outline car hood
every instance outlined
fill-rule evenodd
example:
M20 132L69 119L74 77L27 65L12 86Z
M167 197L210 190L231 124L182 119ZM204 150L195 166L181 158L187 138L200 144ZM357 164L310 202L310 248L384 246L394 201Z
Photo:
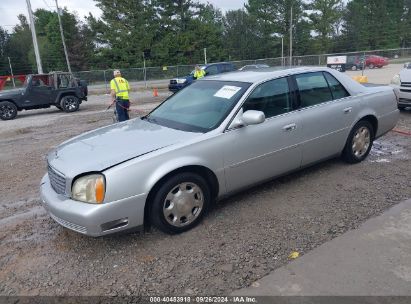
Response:
M401 82L411 82L411 69L404 69L400 71L400 76Z
M91 131L71 139L63 143L49 153L47 157L48 163L55 169L66 176L73 178L79 174L87 172L100 171L117 164L131 159L192 138L201 134L181 131L153 124L139 118L122 123L116 124Z
M13 89L2 91L0 91L0 98L16 96L17 95L21 95L24 91L24 89L20 88L18 89Z

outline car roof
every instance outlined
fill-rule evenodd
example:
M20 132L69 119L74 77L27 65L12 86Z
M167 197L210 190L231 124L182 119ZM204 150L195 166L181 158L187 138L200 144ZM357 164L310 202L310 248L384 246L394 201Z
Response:
M214 75L205 77L200 81L214 80L229 81L233 81L253 83L257 83L272 79L290 75L302 73L306 72L329 71L330 69L326 67L277 67L275 68L264 68L253 70L242 71L238 71L221 74Z
M232 65L232 63L228 62L221 62L217 63L213 63L202 65L205 67L211 66L215 65L228 64Z

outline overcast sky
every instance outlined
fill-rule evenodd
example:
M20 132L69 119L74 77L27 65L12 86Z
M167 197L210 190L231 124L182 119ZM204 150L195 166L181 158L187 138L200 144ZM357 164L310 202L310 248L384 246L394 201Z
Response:
M8 31L12 31L12 26L18 23L17 15L22 14L27 15L27 9L26 0L0 0L0 25ZM100 10L95 6L95 2L92 0L58 0L59 6L62 7L66 7L71 12L76 11L81 19L90 12L95 16L100 16ZM204 3L209 2L224 11L242 8L244 4L247 0L199 0ZM31 0L32 11L34 11L39 8L51 10L55 9L55 0Z

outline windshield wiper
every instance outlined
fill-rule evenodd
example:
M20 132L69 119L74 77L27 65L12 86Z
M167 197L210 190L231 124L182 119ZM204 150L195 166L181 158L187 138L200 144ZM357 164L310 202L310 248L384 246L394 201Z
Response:
M143 118L149 122L153 123L158 124L158 122L156 118L153 118L149 116L146 116Z

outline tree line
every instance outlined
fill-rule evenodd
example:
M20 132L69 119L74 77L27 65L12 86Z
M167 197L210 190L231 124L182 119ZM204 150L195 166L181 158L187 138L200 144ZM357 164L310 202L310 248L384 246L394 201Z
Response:
M101 18L97 18L90 14L81 21L76 14L64 9L61 16L71 64L74 71L98 69L141 67L144 59L147 66L162 66L203 62L203 49L207 49L208 62L281 57L283 39L285 55L289 50L290 21L292 16L293 55L300 55L393 48L411 47L411 0L353 0L346 2L338 0L249 0L242 9L228 11L224 13L217 7L191 0L94 0L102 12ZM10 75L8 57L10 57L15 74L24 74L36 71L35 58L29 25L24 15L18 15L19 23L8 32L0 26L0 75ZM58 24L57 12L39 9L34 12L36 29L44 71L67 70Z

